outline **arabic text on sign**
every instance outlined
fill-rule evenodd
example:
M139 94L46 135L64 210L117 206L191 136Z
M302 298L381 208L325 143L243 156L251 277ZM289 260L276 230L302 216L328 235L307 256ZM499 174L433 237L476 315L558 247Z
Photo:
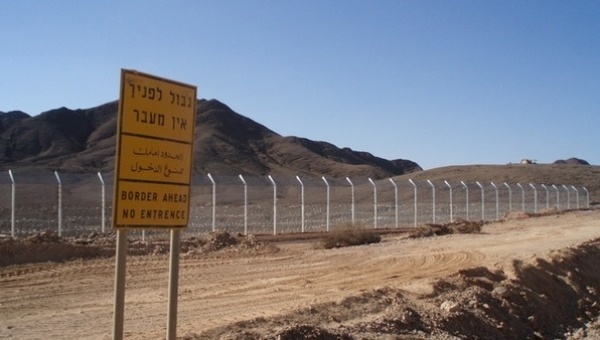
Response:
M138 148L134 150L133 149L133 154L136 155L140 156L144 156L161 157L159 158L178 160L180 161L183 160L183 153L180 152L176 153L172 153L170 152L152 148L144 147L146 148Z
M165 177L169 177L173 174L183 175L184 170L183 168L171 167L167 164L161 165L155 165L152 163L145 164L140 164L137 162L131 166L131 172L152 172L156 173L161 174Z

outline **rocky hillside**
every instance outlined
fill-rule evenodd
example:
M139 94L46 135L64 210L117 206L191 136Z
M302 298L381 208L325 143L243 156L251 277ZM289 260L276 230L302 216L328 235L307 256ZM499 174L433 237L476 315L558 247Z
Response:
M386 160L368 153L338 147L329 143L294 137L284 137L256 122L235 112L218 100L199 100L197 104L197 118L194 172L199 173L212 173L224 175L246 174L251 175L275 174L342 177L347 176L382 178L420 171L420 165L408 160ZM69 172L90 172L95 171L112 172L114 165L114 155L118 102L114 101L94 108L74 110L64 108L48 111L33 117L20 111L0 112L0 170L20 168L54 170Z

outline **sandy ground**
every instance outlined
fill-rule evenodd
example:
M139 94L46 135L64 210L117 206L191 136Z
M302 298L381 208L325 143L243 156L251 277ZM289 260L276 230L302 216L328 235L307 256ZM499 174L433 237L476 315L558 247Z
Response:
M382 325L382 319L396 327L396 334L413 334L414 338L425 338L433 334L434 315L440 315L439 324L473 315L467 308L479 305L488 308L497 300L478 302L484 295L525 277L517 264L557 263L556 256L585 243L600 238L600 211L592 210L532 218L512 219L485 225L481 234L460 234L409 240L405 235L385 235L382 243L329 250L314 248L314 241L275 242L276 247L263 247L257 250L235 248L209 253L190 252L181 255L178 310L178 337L189 339L214 338L266 338L278 334L280 339L299 337L292 334L290 327L308 323L344 334L363 334L361 338L402 338L382 329L374 331L365 324ZM0 267L0 339L108 339L112 338L115 258L100 258L59 263L48 262ZM168 255L128 256L127 265L125 319L125 339L157 339L165 337L167 317ZM462 304L458 290L453 297L441 295L441 280L448 279L446 286L461 290L460 285L452 280L464 279L466 290L479 275L479 290ZM518 316L528 318L533 328L517 333L516 322L505 318L496 327L505 334L531 334L531 338L544 333L535 333L535 315ZM517 295L502 294L506 300L498 299L498 306L516 309ZM577 281L567 275L551 274L574 287ZM328 309L328 317L307 318L307 314ZM392 306L401 317L394 324L389 317ZM380 309L364 303L370 298L380 301ZM459 334L446 327L446 339ZM580 317L573 316L580 326L587 322ZM464 270L480 267L477 275ZM353 315L340 316L343 309ZM551 292L535 296L552 297ZM418 319L407 317L418 313Z

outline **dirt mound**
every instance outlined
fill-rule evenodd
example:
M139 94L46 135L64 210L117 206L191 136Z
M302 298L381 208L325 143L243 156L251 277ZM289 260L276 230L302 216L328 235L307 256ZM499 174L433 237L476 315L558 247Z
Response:
M600 306L597 302L600 290L600 274L595 263L600 259L600 240L596 240L576 248L558 251L546 258L535 258L529 263L514 261L511 267L493 271L487 268L475 268L459 271L456 275L436 283L433 293L427 297L428 302L440 306L440 312L432 314L431 322L452 335L459 336L469 335L479 338L517 338L522 339L545 338L560 338L585 324L600 314ZM443 309L444 304L455 306L454 310Z
M594 321L600 313L600 273L597 269L597 263L600 258L600 238L575 248L556 251L543 258L536 258L527 263L516 261L505 268L476 267L460 270L454 275L434 282L430 293L421 295L393 288L382 288L348 297L338 302L312 305L288 314L267 319L262 317L210 330L187 338L192 339L221 338L271 339L510 339L581 338L587 334L585 329L596 327Z
M104 257L111 257L115 255L116 237L115 233L93 233L79 237L59 237L56 233L49 231L44 231L24 238L0 237L0 267L11 265L42 262L60 262L77 259L86 259ZM203 238L191 237L180 240L180 252L185 255L201 254L219 251L225 249L230 249L234 252L254 252L267 250L273 252L278 250L276 246L259 242L254 235L235 237L226 232L214 232ZM170 250L170 243L168 239L152 239L147 241L128 239L127 255L137 256L167 254Z
M315 340L338 340L353 339L349 335L343 334L335 334L322 328L308 325L298 325L289 327L281 331L276 334L276 339L281 340L294 340L298 339Z
M114 245L112 249L95 244L94 237L69 240L64 239L51 232L45 231L22 239L7 237L0 238L0 267L9 265L50 261L55 261L57 262L79 258L110 257L114 254Z

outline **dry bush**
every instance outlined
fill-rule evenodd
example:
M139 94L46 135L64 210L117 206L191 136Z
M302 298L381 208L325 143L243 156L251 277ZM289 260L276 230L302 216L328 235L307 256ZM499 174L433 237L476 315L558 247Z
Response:
M436 236L446 235L452 233L451 229L445 225L435 224L425 224L427 225L422 225L409 232L409 238L416 238Z
M381 240L381 236L372 230L364 228L363 226L348 224L344 224L334 228L334 230L326 234L321 240L321 246L326 249L338 248L343 247L361 245L375 243L379 243Z
M409 238L418 238L425 237L438 236L450 234L461 234L480 233L482 227L484 223L483 221L474 221L459 220L446 224L427 224L416 228L409 233Z
M480 233L481 229L485 222L483 221L472 221L462 220L458 220L448 224L447 226L452 229L453 234L467 234Z
M226 231L216 231L209 234L203 247L204 251L216 251L225 248L234 246L238 244L238 242L235 237L234 237Z

